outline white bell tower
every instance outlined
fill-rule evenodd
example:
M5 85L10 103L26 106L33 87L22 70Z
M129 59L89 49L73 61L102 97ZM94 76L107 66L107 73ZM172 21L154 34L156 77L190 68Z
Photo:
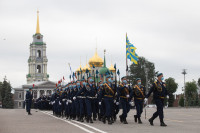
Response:
M39 11L37 11L37 23L36 32L33 36L33 41L30 45L30 55L28 61L29 72L28 73L26 76L27 79L27 83L31 83L35 81L48 81L49 75L47 73L47 64L48 60L46 54L46 44L47 43L43 42L43 36L40 32L39 23Z

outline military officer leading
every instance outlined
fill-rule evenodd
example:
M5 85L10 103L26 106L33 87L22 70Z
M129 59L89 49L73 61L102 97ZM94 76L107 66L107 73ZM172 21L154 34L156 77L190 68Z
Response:
M147 99L151 94L153 91L153 98L157 107L157 110L149 120L149 121L152 126L154 125L153 123L154 119L158 117L159 115L160 121L160 126L167 126L164 122L163 108L164 104L164 99L168 93L166 88L166 84L163 82L164 78L162 73L159 73L157 76L157 81L154 82L148 94L145 99L145 103L147 100Z
M30 89L26 92L26 110L28 113L28 115L32 115L31 112L31 106L33 97L32 92L32 88L28 88Z

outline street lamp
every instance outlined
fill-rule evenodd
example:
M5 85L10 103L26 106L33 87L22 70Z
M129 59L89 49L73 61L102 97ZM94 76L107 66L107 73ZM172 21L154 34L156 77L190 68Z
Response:
M186 93L185 86L185 75L187 74L186 69L183 69L182 73L184 76L184 106L186 106L186 98L185 91Z

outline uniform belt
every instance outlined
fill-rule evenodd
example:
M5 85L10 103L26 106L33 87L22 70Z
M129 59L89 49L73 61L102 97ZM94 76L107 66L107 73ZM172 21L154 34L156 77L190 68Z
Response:
M128 99L127 98L129 97L123 96L119 96L122 98Z
M94 97L90 97L88 96L86 97L92 99Z
M77 96L77 98L85 98L87 97L81 96Z
M135 99L141 100L145 99L143 98L137 98Z
M103 96L110 97L114 97L110 95L105 95Z
M164 97L160 97L158 98L164 99Z

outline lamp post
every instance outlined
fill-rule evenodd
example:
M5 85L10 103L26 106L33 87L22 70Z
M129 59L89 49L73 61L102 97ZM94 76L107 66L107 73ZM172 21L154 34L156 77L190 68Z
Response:
M186 94L185 83L185 75L187 74L186 69L183 69L182 73L184 76L184 106L186 106L186 95L185 92Z

